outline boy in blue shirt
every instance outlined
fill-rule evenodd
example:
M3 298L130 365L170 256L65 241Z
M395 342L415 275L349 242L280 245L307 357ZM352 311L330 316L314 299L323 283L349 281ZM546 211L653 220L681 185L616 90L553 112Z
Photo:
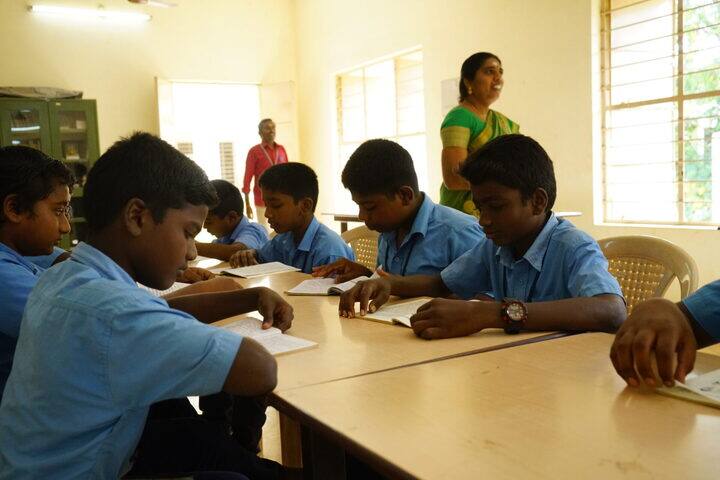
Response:
M653 370L652 357L656 358L658 376L665 386L672 387L675 379L683 383L687 374L693 370L696 350L720 342L720 280L716 280L698 290L677 304L662 298L649 299L635 306L628 318L617 332L610 356L617 373L631 386L636 387L643 382L654 387L658 387Z
M38 150L23 146L0 147L0 197L2 204L0 215L0 306L0 395L1 399L11 368L23 311L29 295L39 278L40 274L50 267L63 251L52 247L62 236L70 231L69 217L70 189L74 181L72 173L62 162L55 160Z
M430 339L470 335L486 328L504 328L509 334L524 330L615 330L625 318L626 310L619 285L607 270L607 262L596 242L569 222L555 217L551 210L555 200L556 188L552 162L540 145L530 137L514 134L497 137L469 157L460 172L470 183L474 202L480 212L479 222L488 240L482 242L453 262L438 275L392 276L360 283L341 296L340 311L341 316L354 316L354 303L360 301L360 315L372 311L387 301L389 295L442 297L455 294L464 300L437 298L422 306L411 319L413 330L420 337ZM471 302L466 300L487 294L491 294L494 301Z
M340 258L355 259L354 253L347 243L336 233L316 220L314 214L319 192L316 173L309 167L296 161L272 166L264 172L259 182L264 202L266 206L265 215L271 226L278 234L262 248L237 251L229 260L232 267L253 265L258 263L279 262L299 268L303 273L312 273L312 268L334 262Z
M211 180L219 199L218 205L209 211L204 226L209 232L217 237L211 244L196 242L199 255L226 261L238 250L249 249L259 249L267 243L268 235L264 227L256 223L251 222L244 215L244 204L239 189L225 179Z
M29 296L20 328L14 363L0 407L0 478L117 478L131 471L133 475L178 474L203 470L240 471L257 478L280 478L281 466L258 458L230 437L226 430L194 415L184 396L224 392L251 397L271 392L276 382L276 360L255 341L205 324L257 308L264 318L264 328L274 325L284 331L292 324L292 308L275 293L263 287L173 298L172 305L136 287L136 281L156 289L168 288L196 255L194 240L217 197L205 174L195 163L156 137L139 133L116 143L101 157L90 172L84 194L89 243L80 243L73 251L71 259L46 271ZM156 413L146 422L151 405Z
M377 264L385 272L398 275L438 274L457 258L484 239L484 235L475 218L451 208L435 204L425 193L419 191L417 177L411 156L400 144L384 139L372 139L361 144L350 157L342 173L342 184L351 192L353 201L360 207L358 215L368 228L379 232ZM369 276L373 273L361 264L345 259L341 259L333 263L314 269L313 276L335 276L337 282L341 283L360 276Z

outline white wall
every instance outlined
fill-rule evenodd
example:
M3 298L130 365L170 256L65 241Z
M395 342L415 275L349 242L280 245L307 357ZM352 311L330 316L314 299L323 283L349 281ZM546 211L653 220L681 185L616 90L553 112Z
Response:
M304 0L297 3L297 52L301 157L318 171L322 186L338 180L332 177L334 117L334 76L337 72L391 53L418 45L423 46L424 60L430 184L436 186L429 192L436 200L441 179L439 129L442 119L440 107L440 85L442 80L459 76L461 62L475 51L491 51L502 59L505 72L505 87L501 98L493 107L520 123L522 132L536 138L547 150L554 161L559 188L555 210L581 210L584 216L572 221L597 238L621 234L653 234L676 242L693 255L700 265L701 283L720 277L720 261L714 253L720 232L705 230L596 226L593 222L593 105L594 83L592 55L597 48L594 38L599 9L597 0L456 0L452 1L370 0L361 3L344 0ZM329 208L331 199L321 193L320 210Z
M27 12L27 0L0 0L0 85L19 86L51 86L82 90L85 98L97 98L101 151L122 136L138 129L158 133L155 77L192 80L205 80L256 83L293 81L295 77L295 52L294 9L292 0L179 0L176 8L167 9L133 5L124 0L104 0L107 9L147 12L153 16L152 21L136 26L121 26L98 22L73 22L45 19ZM39 3L95 8L98 2L88 0L47 0Z

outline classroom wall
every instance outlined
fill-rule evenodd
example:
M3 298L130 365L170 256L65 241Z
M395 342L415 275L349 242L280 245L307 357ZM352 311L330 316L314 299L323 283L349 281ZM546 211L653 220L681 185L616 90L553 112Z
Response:
M73 22L46 19L27 13L28 0L0 0L0 85L21 86L53 86L84 91L84 98L97 98L101 151L122 136L138 129L158 133L155 77L174 79L262 83L295 81L295 41L293 0L215 0L211 1L181 0L176 8L165 9L131 4L124 0L106 0L102 2L108 10L143 11L153 15L152 20L139 26L121 26L98 22ZM94 8L98 3L85 0L50 0L38 3Z
M419 45L423 46L430 183L434 188L428 193L436 200L441 179L439 127L442 121L440 87L442 80L459 76L460 65L465 58L476 51L487 50L500 55L505 71L505 89L494 107L519 123L523 133L533 136L545 147L555 162L558 185L557 210L580 210L584 215L572 221L597 238L623 234L652 234L671 240L686 249L700 264L701 283L720 277L720 259L714 252L720 233L713 230L600 226L594 223L593 186L593 156L597 146L592 143L595 128L593 104L596 88L593 59L597 52L598 0L457 0L451 1L367 0L361 4L347 0L304 0L296 3L300 143L302 158L319 172L322 187L334 181L332 168L335 97L334 77L339 72L383 56ZM320 211L331 209L332 196L321 195Z

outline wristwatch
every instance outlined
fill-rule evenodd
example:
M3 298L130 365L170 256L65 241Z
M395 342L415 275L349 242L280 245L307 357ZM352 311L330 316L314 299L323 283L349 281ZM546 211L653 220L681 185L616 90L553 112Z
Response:
M516 334L520 332L526 323L527 317L527 309L526 304L516 299L504 298L502 304L501 313L502 319L505 324L504 329L505 333L510 334Z

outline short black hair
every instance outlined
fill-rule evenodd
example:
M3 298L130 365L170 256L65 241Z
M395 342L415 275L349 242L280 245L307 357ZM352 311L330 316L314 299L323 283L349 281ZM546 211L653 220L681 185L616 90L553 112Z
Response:
M556 197L556 182L552 161L539 143L530 137L520 134L509 134L495 138L470 155L461 168L459 173L473 185L477 185L489 181L493 181L512 189L519 190L524 201L530 198L537 188L542 188L548 193L548 210L552 210Z
M270 118L263 118L258 124L258 131L259 133L262 128L262 127L265 123L272 122L274 121Z
M489 59L494 59L498 61L498 63L502 64L500 58L495 54L488 52L477 52L466 59L461 66L461 77L459 83L459 101L462 101L470 95L463 81L463 79L467 80L471 82L473 81L477 72L484 64Z
M313 201L313 212L317 204L319 190L317 176L313 170L308 166L304 164L296 162L289 162L282 164L278 164L267 169L260 178L259 183L260 187L275 191L292 196L296 203L304 198L311 198Z
M235 211L242 220L244 209L244 202L239 189L230 182L222 179L215 179L210 182L214 188L219 200L218 204L208 212L220 218L224 218L230 211Z
M60 161L53 158L39 150L25 146L6 146L0 148L0 201L4 202L8 195L16 195L16 202L18 213L32 212L35 204L39 201L47 198L58 185L65 185L71 188L75 181L74 177L70 169ZM6 221L0 207L0 223Z
M211 208L217 203L217 196L205 173L197 164L161 139L148 133L136 132L132 136L119 140L102 155L90 170L84 190L83 203L88 229L92 232L97 232L114 222L127 202L133 198L139 198L145 202L156 223L162 222L168 208L182 209L186 204L199 205L206 205Z
M410 186L416 194L419 193L418 181L411 156L407 150L397 143L389 140L381 139L372 139L363 143L352 153L343 170L341 177L344 187L352 192L363 195L381 193L391 196L404 186Z

